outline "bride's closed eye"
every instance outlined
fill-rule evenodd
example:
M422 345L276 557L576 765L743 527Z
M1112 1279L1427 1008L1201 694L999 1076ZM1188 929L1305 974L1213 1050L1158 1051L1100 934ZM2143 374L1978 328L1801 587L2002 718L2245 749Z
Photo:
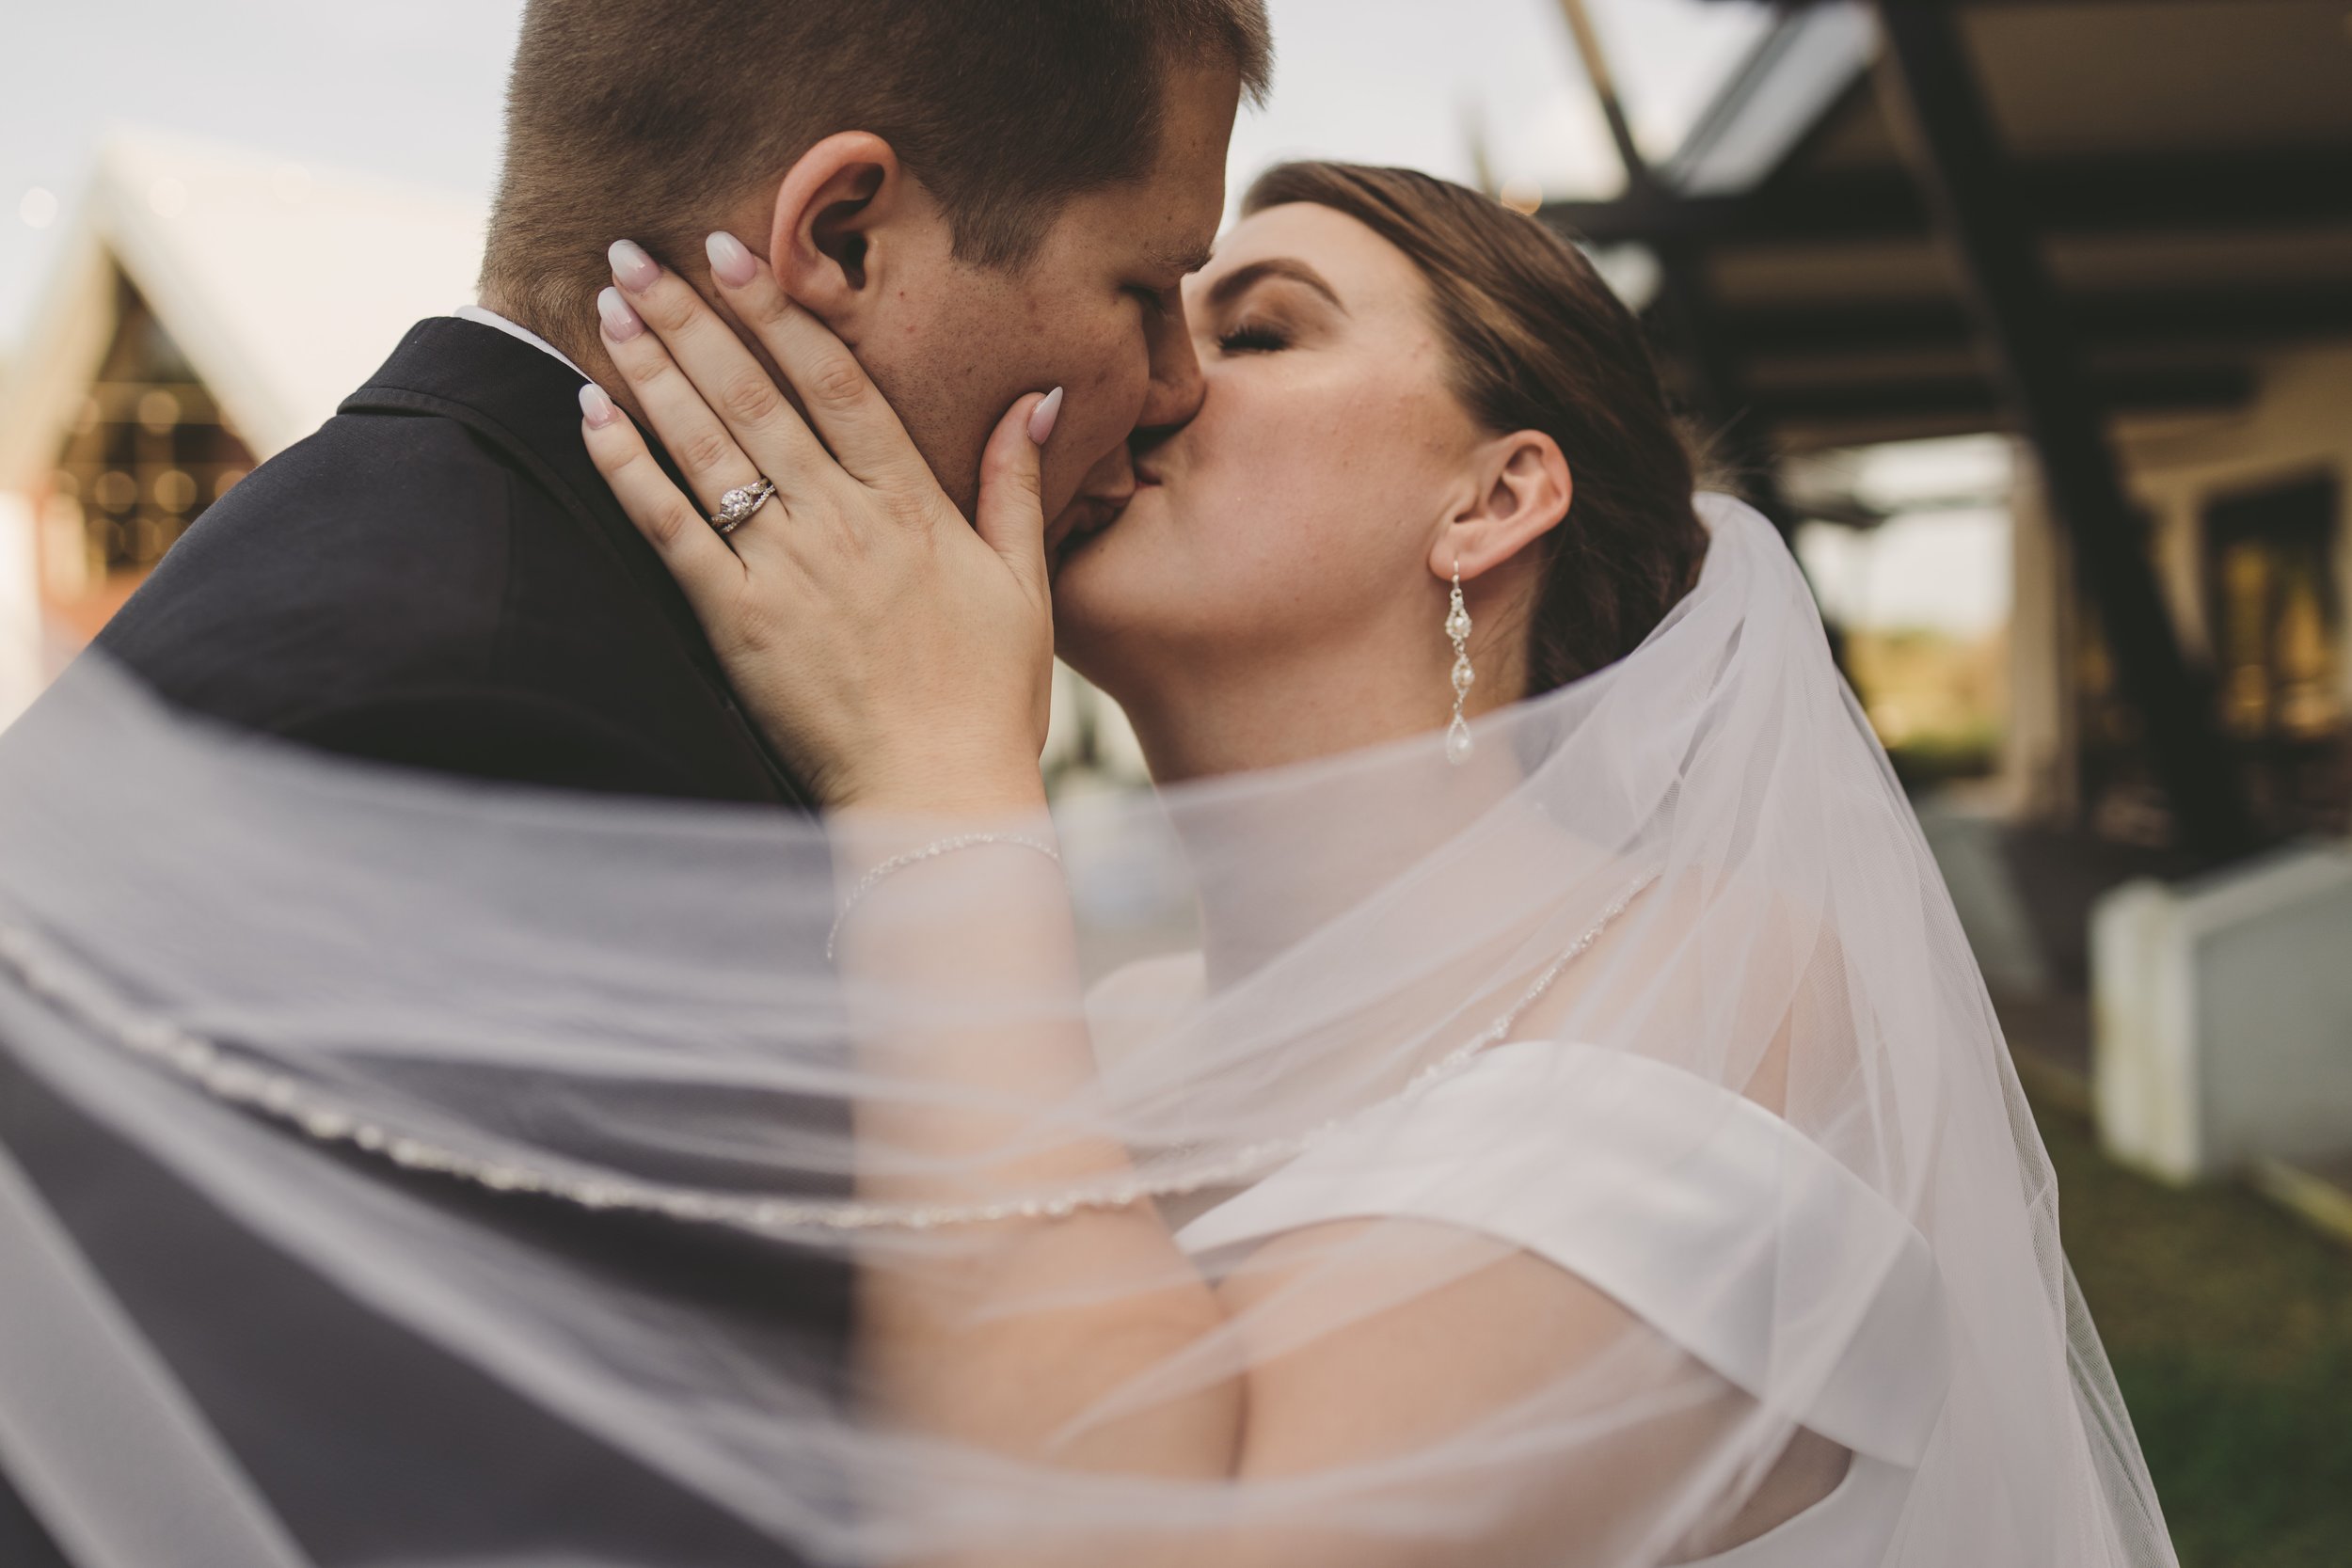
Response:
M1220 351L1225 353L1275 352L1289 347L1290 338L1285 330L1271 324L1260 323L1241 323L1220 334L1216 340Z

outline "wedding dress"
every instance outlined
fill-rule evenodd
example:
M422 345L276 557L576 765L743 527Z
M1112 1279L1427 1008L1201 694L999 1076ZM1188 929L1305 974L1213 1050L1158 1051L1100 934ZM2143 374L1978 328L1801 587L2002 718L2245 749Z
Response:
M291 1262L574 1432L723 1512L785 1561L1480 1562L1729 1568L2161 1568L2175 1561L2130 1425L2059 1246L2057 1189L1974 963L1901 792L1835 668L1806 589L1770 526L1735 500L1702 497L1712 543L1700 583L1632 656L1583 681L1482 719L1463 767L1434 735L1285 770L1058 804L1050 822L928 825L1056 837L1076 922L1084 991L845 979L824 954L847 882L820 825L763 811L545 796L362 768L189 723L99 669L78 668L0 740L0 1056ZM746 1277L781 1257L914 1280L998 1230L1155 1211L1231 1317L1065 1412L1036 1450L898 1425L869 1397L853 1347L788 1341L766 1319L794 1303L703 1299L661 1274L607 1267L592 1242L608 1226L708 1245ZM116 1282L0 1162L0 1233L32 1267L0 1289L0 1463L92 1568L129 1568L157 1531L242 1532L255 1562L332 1559L279 1524L291 1481L246 1470L178 1384L204 1352L165 1302L108 1306ZM1316 1466L1178 1478L1056 1463L1060 1447L1231 1384L1272 1385L1329 1344L1384 1344L1364 1386L1406 1390ZM962 1089L872 1045L893 1030L1062 1023L1085 1020L1100 1070L1024 1097ZM1038 876L1040 857L1001 844L947 854L851 914L861 939L984 945L1009 879ZM1454 1332L1537 1352L1502 1389L1413 1379L1442 1355L1387 1328L1507 1275L1525 1308ZM1116 1311L1170 1282L1109 1274L1041 1281L954 1326ZM1751 1529L1728 1529L1800 1438L1846 1455L1839 1476ZM287 1407L327 1466L358 1410ZM1037 1176L1078 1139L1124 1151L1112 1176ZM540 1245L510 1215L561 1212L580 1246Z
M1852 1450L1845 1476L1827 1496L1762 1534L1719 1554L1680 1560L1700 1568L1802 1568L1884 1561L1911 1474L1919 1465L1946 1394L1951 1366L1931 1248L1899 1212L1770 1113L1674 1067L1562 1042L1528 1039L1494 1049L1457 1078L1367 1117L1345 1135L1377 1151L1378 1178L1361 1174L1375 1161L1328 1148L1305 1157L1186 1227L1178 1240L1201 1256L1320 1223L1375 1215L1408 1216L1491 1236L1596 1284L1724 1378L1759 1398L1769 1390L1770 1317L1788 1305L1777 1299L1772 1265L1782 1252L1829 1258L1860 1237L1893 1261L1843 1361L1798 1419ZM1721 1129L1701 1158L1663 1180L1646 1168L1645 1147L1692 1124ZM1744 1253L1750 1263L1721 1300L1694 1305L1682 1289L1724 1256ZM1780 1212L1763 1195L1785 1195Z

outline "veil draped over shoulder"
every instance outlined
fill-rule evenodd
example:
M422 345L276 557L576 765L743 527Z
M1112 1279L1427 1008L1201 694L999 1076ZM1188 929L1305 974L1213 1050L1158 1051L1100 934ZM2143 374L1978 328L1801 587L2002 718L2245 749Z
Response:
M1050 823L926 826L1057 837L1087 983L1028 994L975 962L956 984L845 981L826 941L850 886L821 824L765 811L558 796L373 769L190 722L87 660L0 739L0 1054L288 1259L562 1422L730 1514L787 1562L1654 1563L2152 1566L2174 1560L2131 1427L2059 1247L2058 1193L1979 974L1904 798L1831 659L1807 589L1767 524L1734 500L1701 498L1712 542L1701 581L1635 653L1590 678L1485 718L1469 765L1450 767L1438 735L1282 770L1062 803ZM950 1281L976 1245L1141 1209L1162 1217L1225 1311L1018 1439L894 1420L849 1333L783 1331L809 1280ZM304 1561L267 1495L174 1388L172 1370L2 1156L0 1213L55 1255L10 1288L0 1358L0 1462L101 1568L135 1561L138 1528L225 1532ZM981 942L1005 886L1051 863L1002 842L936 856L863 896L842 929L865 942ZM1026 1321L1083 1325L1172 1281L1105 1266L930 1297L946 1377ZM874 1042L1084 1018L1101 1070L1011 1096ZM1121 1465L1113 1434L1219 1387L1246 1387L1236 1465L1211 1476ZM1261 1453L1248 1402L1296 1397L1340 1346L1386 1369L1378 1386L1328 1389L1334 1435ZM600 1227L707 1241L739 1291L698 1291L597 1261ZM1414 1381L1433 1332L1529 1347L1503 1387ZM1801 1435L1825 1479L1775 1505L1775 1468ZM1118 1149L1062 1177L1057 1150ZM289 1412L328 1430L365 1412ZM1515 1304L1465 1322L1458 1300Z

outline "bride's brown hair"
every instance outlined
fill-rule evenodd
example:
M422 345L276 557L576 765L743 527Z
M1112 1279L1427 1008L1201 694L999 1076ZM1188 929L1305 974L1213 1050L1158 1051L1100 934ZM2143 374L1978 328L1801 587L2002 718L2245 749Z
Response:
M1559 442L1573 479L1573 499L1565 520L1541 538L1541 582L1527 637L1527 695L1556 688L1618 659L1637 646L1695 580L1708 537L1693 510L1694 463L1637 322L1579 250L1549 227L1472 190L1417 171L1322 162L1276 166L1253 182L1243 202L1245 214L1293 202L1325 206L1356 218L1403 252L1423 275L1451 358L1454 389L1475 419L1496 434L1538 429Z

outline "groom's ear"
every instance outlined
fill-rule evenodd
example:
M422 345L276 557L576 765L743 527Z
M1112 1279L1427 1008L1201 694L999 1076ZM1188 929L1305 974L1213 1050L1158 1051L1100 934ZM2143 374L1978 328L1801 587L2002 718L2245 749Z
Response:
M1572 474L1556 439L1540 431L1522 431L1492 439L1479 448L1471 475L1474 490L1449 518L1432 548L1430 569L1439 578L1450 578L1456 565L1466 581L1515 556L1565 519L1573 497Z
M769 252L771 267L787 294L852 343L860 336L857 319L880 291L879 276L895 261L894 245L928 198L916 188L888 142L869 133L846 131L815 143L785 174L775 193Z

